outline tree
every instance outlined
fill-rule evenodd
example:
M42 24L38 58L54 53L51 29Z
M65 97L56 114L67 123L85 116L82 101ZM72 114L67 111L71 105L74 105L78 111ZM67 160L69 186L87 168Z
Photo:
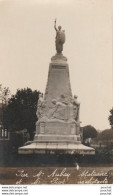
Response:
M113 126L113 107L110 111L110 115L108 119L110 123L111 126Z
M8 99L10 94L10 91L8 87L4 87L3 89L2 84L0 84L0 98L1 102L5 105L8 103Z
M8 104L5 110L4 115L4 123L6 128L10 129L10 131L14 131L18 130L27 129L30 135L31 139L33 138L33 133L35 130L35 124L37 120L36 112L37 110L37 104L40 92L35 90L36 91L33 91L29 88L25 89L18 89L15 95L14 95L9 99Z
M89 125L85 126L83 128L83 141L84 141L88 138L95 138L97 136L97 132L95 128L93 126Z
M101 140L106 140L104 141L108 140L107 141L113 140L113 133L112 129L107 129L103 131L99 134L98 139Z
M0 122L2 127L4 124L3 118L4 112L4 110L7 105L9 99L10 93L10 91L8 87L2 87L2 84L0 84Z
M106 145L107 148L108 146L108 149L113 149L113 130L111 129L106 129L104 130L98 134L97 138L97 142L102 144Z

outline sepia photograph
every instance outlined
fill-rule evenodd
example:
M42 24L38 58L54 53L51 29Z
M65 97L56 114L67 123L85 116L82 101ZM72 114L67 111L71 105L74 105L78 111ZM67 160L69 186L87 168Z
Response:
M0 0L0 185L17 185L62 184L113 184L113 84L113 72L112 39L113 33L112 6L112 0L44 0Z

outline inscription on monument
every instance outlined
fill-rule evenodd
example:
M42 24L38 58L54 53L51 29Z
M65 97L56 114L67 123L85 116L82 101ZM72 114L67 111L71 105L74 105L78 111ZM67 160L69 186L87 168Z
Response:
M48 134L46 133L51 134L62 135L66 134L64 135L71 135L69 134L74 135L75 133L75 125L71 125L70 123L56 122L52 123L54 122L49 122L51 123L47 123L45 127L45 133Z
M52 68L59 69L63 69L67 67L64 65L52 65Z

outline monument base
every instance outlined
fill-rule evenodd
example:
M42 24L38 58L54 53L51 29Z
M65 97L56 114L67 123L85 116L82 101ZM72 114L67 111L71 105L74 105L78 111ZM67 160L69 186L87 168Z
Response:
M38 120L36 123L36 133L33 141L28 145L23 146L18 149L19 154L70 154L91 155L95 154L95 150L82 144L81 143L80 120L79 118L80 104L77 99L76 95L72 96L70 81L69 76L69 69L66 57L61 54L63 53L57 54L51 58L51 62L49 68L48 79L44 97L40 93L37 108L37 114Z
M70 143L42 143L34 142L34 140L31 144L21 147L18 149L18 153L21 154L70 154L74 155L72 154L88 155L93 155L95 154L95 150L93 148L89 147L88 147L80 143L76 144Z

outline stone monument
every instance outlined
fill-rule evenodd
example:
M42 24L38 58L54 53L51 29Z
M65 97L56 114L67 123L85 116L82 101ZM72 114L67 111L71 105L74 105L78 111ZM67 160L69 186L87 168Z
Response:
M44 96L40 92L37 109L37 114L38 120L36 124L36 133L33 142L30 144L19 148L19 153L23 154L40 153L57 153L62 154L66 153L71 154L94 154L95 152L93 148L87 147L81 144L80 120L79 118L80 108L80 104L77 99L76 95L72 96L69 74L69 69L66 56L65 58L62 53L63 49L63 45L65 42L65 32L61 26L56 27L56 21L55 19L54 27L56 31L56 38L55 42L57 54L52 57L49 66L48 78L45 92Z

